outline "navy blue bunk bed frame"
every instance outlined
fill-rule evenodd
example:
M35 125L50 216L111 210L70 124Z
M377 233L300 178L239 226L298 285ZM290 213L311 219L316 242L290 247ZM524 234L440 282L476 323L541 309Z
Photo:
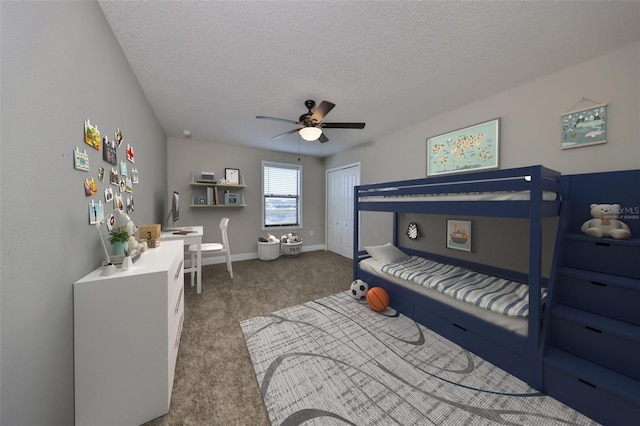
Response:
M640 197L640 170L624 170L562 176L562 220L558 230L547 305L543 320L547 326L543 360L544 392L599 422L605 425L639 425L640 413L640 288ZM620 204L619 218L631 229L631 239L594 238L585 236L581 229L582 224L591 218L591 203Z
M538 390L542 390L543 384L542 357L544 336L542 327L544 303L541 297L541 288L549 283L542 275L542 233L543 219L560 215L560 172L537 165L528 167L469 173L357 186L354 193L354 254L353 273L354 279L360 278L370 285L384 288L389 294L391 307L521 379ZM359 261L369 256L367 252L359 248L360 222L360 211L393 212L394 222L393 243L398 247L398 215L402 213L414 213L519 218L527 218L529 222L529 269L527 274L403 247L399 247L407 253L526 283L529 287L528 335L523 336L436 301L422 294L360 269ZM530 199L518 201L428 201L412 200L411 195L458 194L492 192L498 191L530 191ZM557 192L559 199L552 201L543 201L543 191ZM407 196L400 201L380 201L372 197Z

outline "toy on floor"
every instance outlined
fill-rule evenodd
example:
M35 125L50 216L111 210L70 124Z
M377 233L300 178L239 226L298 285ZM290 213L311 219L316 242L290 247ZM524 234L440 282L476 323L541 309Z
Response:
M303 240L295 233L290 233L282 235L280 241L283 243L293 243L300 242Z
M381 312L385 310L389 305L389 297L387 293L383 288L379 287L373 287L367 292L366 297L367 303L371 309L377 312Z
M358 280L353 281L350 288L349 294L354 298L359 300L364 299L369 289L369 287L367 283L360 279L356 279Z
M592 218L582 225L581 231L590 237L611 237L615 239L627 239L631 237L630 228L623 222L617 219L620 208L620 204L590 204L590 211Z
M262 236L258 238L258 241L261 242L279 242L280 240L276 237L273 235L269 233L268 232L266 237L264 237Z

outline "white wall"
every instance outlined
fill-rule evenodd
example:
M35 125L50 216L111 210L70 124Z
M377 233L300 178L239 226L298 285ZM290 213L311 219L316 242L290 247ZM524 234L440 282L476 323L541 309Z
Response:
M126 141L134 146L140 179L133 192L136 209L130 216L138 224L159 222L165 203L166 173L166 138L96 2L11 2L3 1L0 6L1 53L0 234L0 316L1 320L0 363L0 425L70 425L74 423L72 283L100 265L104 258L95 228L88 224L88 198L84 196L83 181L88 176L95 176L98 165L107 166L100 153L83 143L83 122L87 118L112 137L117 127L122 129ZM90 157L91 172L76 171L72 165L72 149L76 146L86 149ZM100 191L94 199L103 197Z
M500 168L508 168L541 164L566 174L635 169L640 168L640 51L640 43L635 43L572 67L438 116L378 139L367 145L333 156L325 161L328 169L361 160L363 184L393 180L426 177L426 138L501 116L500 149ZM583 98L608 103L607 144L564 150L560 149L560 116ZM361 235L363 244L372 244L391 240L389 215L382 219L380 213L372 213ZM588 103L581 103L578 107L589 107Z
M325 191L324 164L318 158L218 143L200 141L193 139L168 137L168 191L179 191L181 203L180 220L175 226L203 225L205 234L203 241L220 241L219 221L224 215L230 218L228 231L232 256L246 258L257 256L257 239L266 233L261 226L261 164L262 160L303 165L303 229L276 229L269 231L278 237L287 232L296 231L303 239L303 247L324 246L325 224L324 195ZM224 177L224 168L238 168L243 176L247 186L243 191L246 207L238 208L188 208L193 190L189 185L192 172L213 171L217 180Z
M328 158L326 167L334 167L356 161L363 161L363 183L396 179L420 178L426 176L426 138L501 116L500 168L509 168L535 164L541 164L568 174L632 169L640 167L640 128L638 124L640 116L640 43L635 43L583 63L482 100L459 109L445 113L376 140L372 143ZM607 144L566 150L560 150L560 116L583 97L608 104ZM578 105L588 107L589 102Z

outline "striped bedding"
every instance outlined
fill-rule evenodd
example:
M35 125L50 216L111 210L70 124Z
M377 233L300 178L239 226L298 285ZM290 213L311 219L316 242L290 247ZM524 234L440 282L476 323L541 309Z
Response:
M383 266L382 271L389 274L415 283L419 285L437 290L449 296L504 315L516 317L527 317L529 312L528 303L528 285L476 272L456 266L445 264L415 256L411 256L405 259L393 262ZM542 290L542 297L546 295L546 290Z

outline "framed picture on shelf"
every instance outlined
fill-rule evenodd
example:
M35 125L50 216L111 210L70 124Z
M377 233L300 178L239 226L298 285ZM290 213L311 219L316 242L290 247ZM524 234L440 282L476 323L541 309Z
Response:
M500 117L492 120L467 127L427 139L427 176L431 176L477 170L498 168L499 140Z
M471 221L451 220L447 220L447 248L461 250L471 252Z
M225 179L229 185L239 185L240 182L239 177L239 169L233 168L225 168Z

